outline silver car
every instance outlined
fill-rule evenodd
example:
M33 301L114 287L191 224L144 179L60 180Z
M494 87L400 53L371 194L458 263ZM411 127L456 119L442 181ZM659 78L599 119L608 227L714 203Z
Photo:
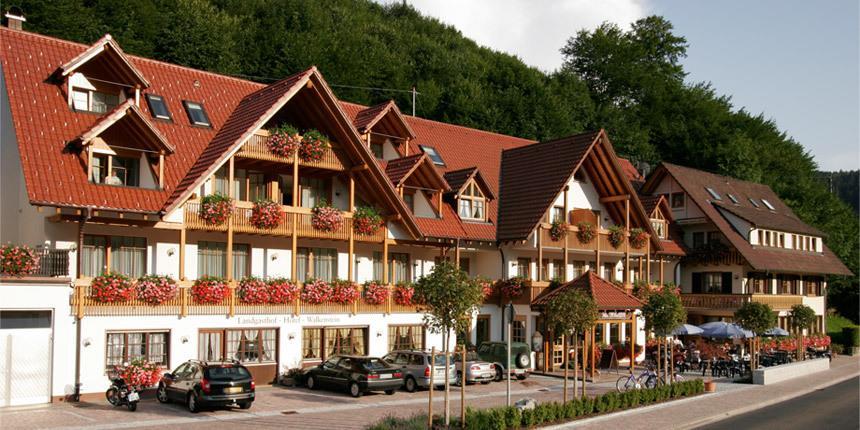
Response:
M491 363L481 360L476 351L470 351L466 353L465 374L465 380L467 384L478 383L487 384L495 378L496 374L495 365ZM455 365L456 369L456 382L458 386L462 381L463 370L462 355L456 353L454 357L456 361Z
M383 357L383 360L394 366L402 369L404 381L403 386L406 391L413 392L420 388L428 388L432 385L438 387L445 385L445 358L444 354L437 354L433 368L432 367L433 379L432 384L430 378L431 372L430 359L431 353L426 351L414 350L397 350L391 352ZM454 357L452 356L449 362L449 384L456 384L456 370L454 362Z

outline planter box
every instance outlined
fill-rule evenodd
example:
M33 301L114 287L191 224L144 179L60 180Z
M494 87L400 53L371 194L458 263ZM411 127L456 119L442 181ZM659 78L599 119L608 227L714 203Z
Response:
M830 359L822 358L824 359L816 359L797 362L776 366L757 369L753 373L753 383L759 385L767 385L827 370L830 368Z

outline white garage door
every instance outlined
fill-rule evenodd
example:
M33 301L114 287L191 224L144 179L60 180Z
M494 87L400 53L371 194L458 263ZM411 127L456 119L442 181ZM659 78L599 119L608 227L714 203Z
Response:
M50 402L51 380L52 311L48 310L0 310L0 407L26 405Z

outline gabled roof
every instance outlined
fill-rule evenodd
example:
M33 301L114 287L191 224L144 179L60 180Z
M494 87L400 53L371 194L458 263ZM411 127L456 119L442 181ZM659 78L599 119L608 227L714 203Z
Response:
M629 160L625 158L619 157L618 161L625 175L629 181L636 183L645 181L645 179L642 175L636 168Z
M389 101L369 107L358 112L354 119L354 124L357 130L362 133L368 132L378 123L382 120L387 117L391 118L396 127L400 129L404 134L404 138L414 139L416 135L393 100Z
M471 167L454 171L449 171L445 173L445 179L451 187L451 191L458 195L462 193L465 186L470 180L474 179L476 183L484 194L484 197L491 200L495 199L492 189L480 173L480 170L476 167Z
M672 178L686 193L689 200L693 202L728 240L731 244L755 270L846 275L851 275L850 270L824 245L823 254L784 249L752 246L746 236L748 232L738 232L720 211L732 206L732 213L741 212L752 218L750 209L754 207L748 199L755 199L761 207L761 212L754 217L761 221L768 217L773 217L779 220L765 222L774 225L790 222L785 219L790 218L793 225L804 224L776 194L771 188L765 185L663 162L648 178L642 188L643 193L652 193L667 176ZM705 187L711 187L721 196L721 200L716 203ZM773 212L766 209L760 199L765 199L775 207ZM737 206L729 199L730 193L738 200Z
M581 290L593 297L599 311L618 310L629 310L642 308L643 304L640 300L614 284L601 278L594 271L590 270L575 279L550 290L546 290L533 300L531 304L532 308L541 308L546 306L552 299L569 290Z
M824 233L817 229L804 223L800 220L787 214L769 211L765 208L755 208L723 203L725 202L711 202L719 209L733 214L749 222L755 227L816 236L824 236Z
M147 88L151 85L149 82L138 69L134 67L120 47L113 39L110 34L106 34L87 49L64 64L57 69L57 76L65 79L83 66L91 62L103 59L111 68L110 72L114 73L118 73L120 77L140 88Z
M665 204L665 198L660 195L656 196L652 196L640 195L639 197L641 202L647 214L653 218L654 213L660 204L661 206L661 201ZM661 213L665 215L665 211Z
M446 191L450 189L446 181L435 168L432 162L424 152L386 161L385 171L392 184L396 187L404 185L407 180L419 171L424 172L421 176L420 182L426 183L427 186Z
M119 126L124 126L129 127L146 142L152 146L149 148L157 152L162 151L172 153L175 151L174 147L168 143L166 139L150 121L146 117L134 103L132 99L127 99L125 102L121 103L100 119L91 127L75 139L78 142L82 145L86 145L93 139L112 127Z

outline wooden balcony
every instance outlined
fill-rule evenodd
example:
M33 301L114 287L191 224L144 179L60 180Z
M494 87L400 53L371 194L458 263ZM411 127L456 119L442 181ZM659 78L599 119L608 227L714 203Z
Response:
M80 317L91 316L172 316L185 317L191 315L224 315L230 317L238 315L288 315L297 316L301 314L392 314L421 312L417 306L407 306L395 304L391 293L386 303L375 305L367 304L362 297L352 304L339 304L333 303L313 304L305 303L298 299L294 302L283 304L245 304L240 301L235 288L231 288L228 296L221 304L196 304L191 294L191 281L181 281L175 298L158 305L150 305L135 298L129 301L120 303L103 303L92 299L89 283L90 280L78 279L70 299L72 313ZM392 294L394 286L390 286Z
M682 304L687 308L692 309L735 310L742 306L746 302L753 301L770 305L776 311L790 310L793 305L802 303L802 296L796 295L742 294L681 294Z
M524 291L520 296L513 298L509 298L503 295L498 290L484 300L484 304L490 304L505 305L509 301L514 304L524 305L528 305L546 289L548 288L550 283L546 281L528 281Z
M567 246L569 250L586 251L595 251L599 242L600 252L611 252L624 253L626 248L623 242L617 249L610 244L608 230L601 229L594 239L588 243L583 243L578 239L577 234L578 228L575 226L569 226L567 236ZM551 224L543 223L540 230L541 240L541 246L545 249L562 249L565 245L565 239L554 241L550 234L550 230ZM637 249L631 246L630 253L638 255L645 253L645 248Z
M269 134L263 130L252 136L236 154L237 157L272 162L288 164L292 164L296 158L294 157L284 157L273 154L268 148L266 142ZM345 171L346 167L343 162L345 155L341 151L331 148L325 150L322 160L315 162L308 162L298 159L299 166L338 171Z
M773 310L778 311L790 310L793 305L802 304L802 296L798 295L776 295L754 294L751 296L753 301L770 305Z

